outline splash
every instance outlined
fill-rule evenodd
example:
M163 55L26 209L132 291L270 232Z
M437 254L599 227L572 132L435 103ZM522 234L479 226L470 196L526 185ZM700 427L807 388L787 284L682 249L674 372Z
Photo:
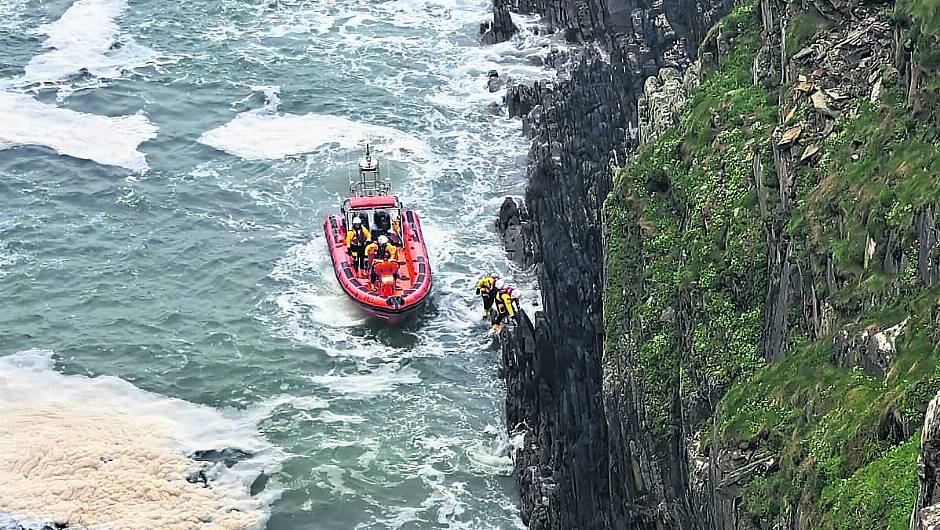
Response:
M210 408L145 392L116 377L65 376L52 369L52 352L30 351L0 358L0 482L0 511L15 520L42 521L84 528L175 530L237 530L259 528L267 518L267 507L277 494L273 490L250 496L250 484L264 472L275 471L283 455L260 436L252 417L227 415Z

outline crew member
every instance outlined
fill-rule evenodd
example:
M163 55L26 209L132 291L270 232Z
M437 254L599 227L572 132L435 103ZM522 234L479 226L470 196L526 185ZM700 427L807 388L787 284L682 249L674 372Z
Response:
M495 302L498 314L497 318L492 328L492 332L498 332L501 328L503 320L507 317L515 317L515 304L518 300L518 296L511 287L507 286L502 279L498 279L495 283L495 288L497 291Z
M385 235L381 235L376 238L376 241L370 244L365 248L365 254L375 261L381 261L394 259L396 250L389 242L389 238Z
M489 316L491 308L495 300L498 291L495 287L495 284L499 277L495 275L487 275L479 280L476 285L476 294L481 296L483 304L483 313L482 317L485 319Z
M388 243L388 237L384 235L379 235L375 241L367 246L365 251L370 261L371 265L370 279L374 286L378 277L375 268L377 264L392 260L394 260L395 250L393 246Z
M399 263L392 261L386 260L384 261L378 261L373 265L372 278L372 282L375 289L382 296L390 297L396 294L397 288L396 282L400 279L399 270Z
M403 242L401 222L400 215L396 212L393 217L390 233L388 233L389 240L392 245L399 248L403 247Z
M363 226L361 218L357 216L352 219L352 228L348 230L346 236L347 254L352 257L352 264L357 276L360 270L366 271L366 251L367 245L371 237L369 230Z

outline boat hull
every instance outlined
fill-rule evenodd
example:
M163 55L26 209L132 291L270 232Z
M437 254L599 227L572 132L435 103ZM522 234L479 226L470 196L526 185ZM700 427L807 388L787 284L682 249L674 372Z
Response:
M426 305L426 299L399 312L387 312L368 304L362 303L354 299L357 307L371 318L389 325L398 325L410 320L420 313Z
M376 319L392 325L403 322L419 312L428 299L431 289L431 272L424 240L418 216L413 211L405 210L402 214L402 234L403 246L399 251L402 256L399 260L401 278L397 283L397 288L393 296L383 296L374 289L366 274L356 274L352 265L352 258L348 255L345 240L345 229L343 217L334 215L327 218L324 223L324 231L334 270L337 280L346 295L352 299L364 312Z

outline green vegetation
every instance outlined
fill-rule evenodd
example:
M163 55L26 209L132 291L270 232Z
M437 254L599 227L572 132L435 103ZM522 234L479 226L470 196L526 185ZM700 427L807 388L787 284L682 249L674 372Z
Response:
M919 444L919 433L915 433L909 440L856 472L850 478L836 481L824 490L820 507L827 512L827 526L841 530L907 530L912 505L916 499L917 490L916 463Z
M795 164L796 194L788 212L780 209L772 153L773 131L778 125L777 101L788 101L794 87L782 86L769 93L753 83L751 65L761 43L754 5L742 5L720 23L705 42L721 38L734 44L720 65L703 65L707 76L692 95L677 126L638 151L631 164L617 173L614 190L605 203L608 253L605 298L605 366L630 364L639 379L654 438L663 456L681 433L676 408L678 398L688 410L703 403L714 409L718 429L702 442L775 459L774 470L742 487L743 525L768 529L798 510L807 526L824 530L906 528L916 490L917 433L928 401L940 390L940 332L935 314L940 287L926 287L917 276L918 253L914 219L926 209L939 206L940 167L940 0L899 0L893 12L913 61L882 68L883 94L879 101L859 100L834 123L834 131L820 146L817 163ZM797 301L788 317L788 348L784 359L768 366L763 360L764 297L768 287L765 226L780 227L788 239L791 259L801 267L803 296L811 288L827 312L821 336L814 336ZM908 325L896 344L887 373L874 377L857 368L843 368L833 364L833 333L846 329L852 338L869 326L886 328L908 318ZM794 4L784 48L791 55L832 28L817 11L803 12ZM764 197L759 197L754 175L755 156L763 169ZM911 65L917 76L912 93L904 70ZM874 257L865 259L869 238L876 243ZM807 99L800 118L813 112Z
M615 190L605 207L609 236L607 292L605 304L608 356L625 356L618 338L628 335L637 339L634 365L644 385L647 407L657 439L665 448L676 425L668 420L675 394L681 390L683 399L708 399L702 388L727 388L737 377L751 372L763 364L760 350L763 254L764 236L755 207L756 196L749 185L754 156L770 157L769 143L776 112L766 93L751 84L750 59L760 42L753 6L740 7L720 24L723 38L734 38L739 46L695 94L679 127L639 151L634 164L618 175ZM680 306L694 314L695 326L676 321L683 318ZM690 357L680 360L681 343L690 343ZM644 237L630 227L642 226ZM627 326L637 329L637 333L626 333Z
M821 15L814 7L810 6L809 10L798 13L791 20L788 26L786 37L785 50L788 56L792 56L811 43L816 35L821 31L830 28L831 24L829 20Z
M719 440L725 446L738 446L779 455L779 471L751 482L744 489L743 495L752 528L768 528L792 507L800 504L811 507L805 511L818 529L885 528L886 521L903 527L909 517L915 490L909 483L914 480L916 453L916 436L908 439L915 447L912 453L899 453L894 449L904 429L890 429L885 426L896 424L919 426L927 403L940 389L937 348L924 334L929 329L926 319L909 322L909 329L898 342L896 360L884 377L870 377L859 369L840 369L831 363L832 345L827 341L797 341L790 355L780 363L769 365L734 385L721 401L717 413L721 421ZM907 457L907 464L893 471L899 479L880 483L883 505L891 499L904 499L905 505L881 507L869 498L866 510L848 510L850 499L858 500L868 495L869 479L882 460L896 462ZM928 303L937 298L937 290L920 296L922 314L929 315ZM889 509L897 519L887 519Z
M910 105L915 112L928 114L922 118L936 126L938 118L937 111L940 100L940 0L898 0L895 7L895 19L903 30L901 42L904 55L910 54L918 79L917 83L918 89L911 97ZM908 64L906 56L904 64Z

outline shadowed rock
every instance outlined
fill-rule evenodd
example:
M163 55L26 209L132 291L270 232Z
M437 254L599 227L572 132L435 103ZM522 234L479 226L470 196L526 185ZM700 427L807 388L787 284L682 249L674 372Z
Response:
M221 463L230 468L240 461L250 458L254 455L249 452L236 448L227 448L219 450L214 449L206 450L197 450L190 456L193 460L211 463Z
M535 253L534 230L524 206L520 206L513 198L507 197L502 204L496 224L502 239L504 249L508 255L509 259L524 267L528 267L535 263Z
M484 45L490 45L502 42L508 41L518 30L512 20L509 8L509 4L504 0L495 0L493 10L493 20L480 24L481 43Z

